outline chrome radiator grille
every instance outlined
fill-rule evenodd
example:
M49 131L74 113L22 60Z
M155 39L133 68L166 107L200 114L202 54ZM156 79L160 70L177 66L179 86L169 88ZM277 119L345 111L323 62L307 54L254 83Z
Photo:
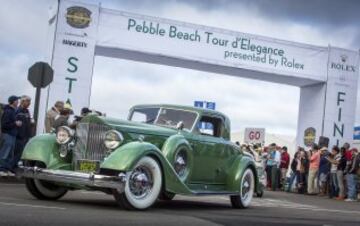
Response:
M110 127L105 125L90 123L78 123L76 130L76 142L73 154L73 159L76 166L78 160L90 160L101 161L105 158L107 150L104 144L104 140L106 131L110 130Z

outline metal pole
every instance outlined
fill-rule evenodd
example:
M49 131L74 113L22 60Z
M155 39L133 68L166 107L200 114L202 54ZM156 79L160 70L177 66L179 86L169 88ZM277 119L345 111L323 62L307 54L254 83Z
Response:
M34 109L34 114L35 126L38 127L36 126L38 123L37 124L38 120L39 106L40 102L41 88L42 87L37 87L36 90L35 102ZM35 130L36 132L36 127Z

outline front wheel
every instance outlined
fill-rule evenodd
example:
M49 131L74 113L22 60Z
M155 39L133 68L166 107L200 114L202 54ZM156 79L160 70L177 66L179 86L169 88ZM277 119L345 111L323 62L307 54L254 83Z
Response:
M240 182L240 194L235 196L230 196L230 200L233 208L247 208L250 204L252 200L254 192L255 183L254 182L254 175L253 171L249 168L247 168L243 174L241 179Z
M38 199L43 200L56 200L62 197L67 193L67 189L56 185L50 182L45 181L36 179L26 178L25 180L25 184L27 189L32 195Z
M141 158L132 171L128 174L127 179L125 186L124 192L120 193L116 190L113 191L115 199L119 205L123 208L130 210L144 210L152 206L156 201L161 191L162 185L162 174L161 169L157 161L150 157L146 156L146 157Z

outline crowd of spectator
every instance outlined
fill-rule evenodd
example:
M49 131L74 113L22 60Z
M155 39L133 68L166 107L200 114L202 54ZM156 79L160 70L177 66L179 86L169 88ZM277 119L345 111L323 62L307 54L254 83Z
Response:
M20 97L16 96L10 96L8 99L8 104L2 107L1 114L1 132L0 136L1 140L0 147L0 176L15 176L15 169L19 160L20 160L22 152L26 144L31 137L34 133L33 129L35 124L31 117L29 110L29 107L31 103L31 98L25 95Z
M31 137L35 135L36 127L35 122L32 117L29 110L31 103L31 97L24 95L20 97L16 96L9 96L7 105L0 106L0 165L0 177L11 177L15 176L15 172L26 144ZM72 119L73 112L71 104L61 101L57 101L54 106L49 109L46 114L45 125L45 132L50 133L56 131L59 126L68 126L75 129L77 123L85 116L90 113L94 113L102 116L102 113L96 111L92 111L87 107L82 108L80 116L76 116Z
M341 147L334 146L330 149L323 147L319 148L315 143L307 152L303 148L299 148L295 154L291 164L292 176L294 179L290 181L287 191L290 191L294 186L298 193L305 193L311 195L318 195L323 196L327 195L331 198L348 201L356 201L358 197L358 178L360 174L360 154L356 148L350 148L350 144L346 143ZM296 184L294 182L296 178Z
M359 195L360 161L360 154L356 148L351 148L347 142L342 147L334 146L330 149L324 146L320 147L315 143L307 150L299 146L292 159L289 156L287 147L280 147L274 143L266 147L261 148L257 145L252 146L248 145L241 146L244 150L252 154L257 160L262 159L267 178L266 183L267 190L277 191L281 190L289 192L296 192L301 194L325 196L338 200L344 200L349 202L353 201L357 201ZM290 168L290 174L287 173Z

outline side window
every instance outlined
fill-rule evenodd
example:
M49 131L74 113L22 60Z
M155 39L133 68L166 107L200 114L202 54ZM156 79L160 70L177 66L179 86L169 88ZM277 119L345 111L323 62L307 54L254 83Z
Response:
M222 119L216 117L204 116L200 119L200 120L197 126L198 130L201 133L199 134L205 135L217 137L221 137L222 120Z

